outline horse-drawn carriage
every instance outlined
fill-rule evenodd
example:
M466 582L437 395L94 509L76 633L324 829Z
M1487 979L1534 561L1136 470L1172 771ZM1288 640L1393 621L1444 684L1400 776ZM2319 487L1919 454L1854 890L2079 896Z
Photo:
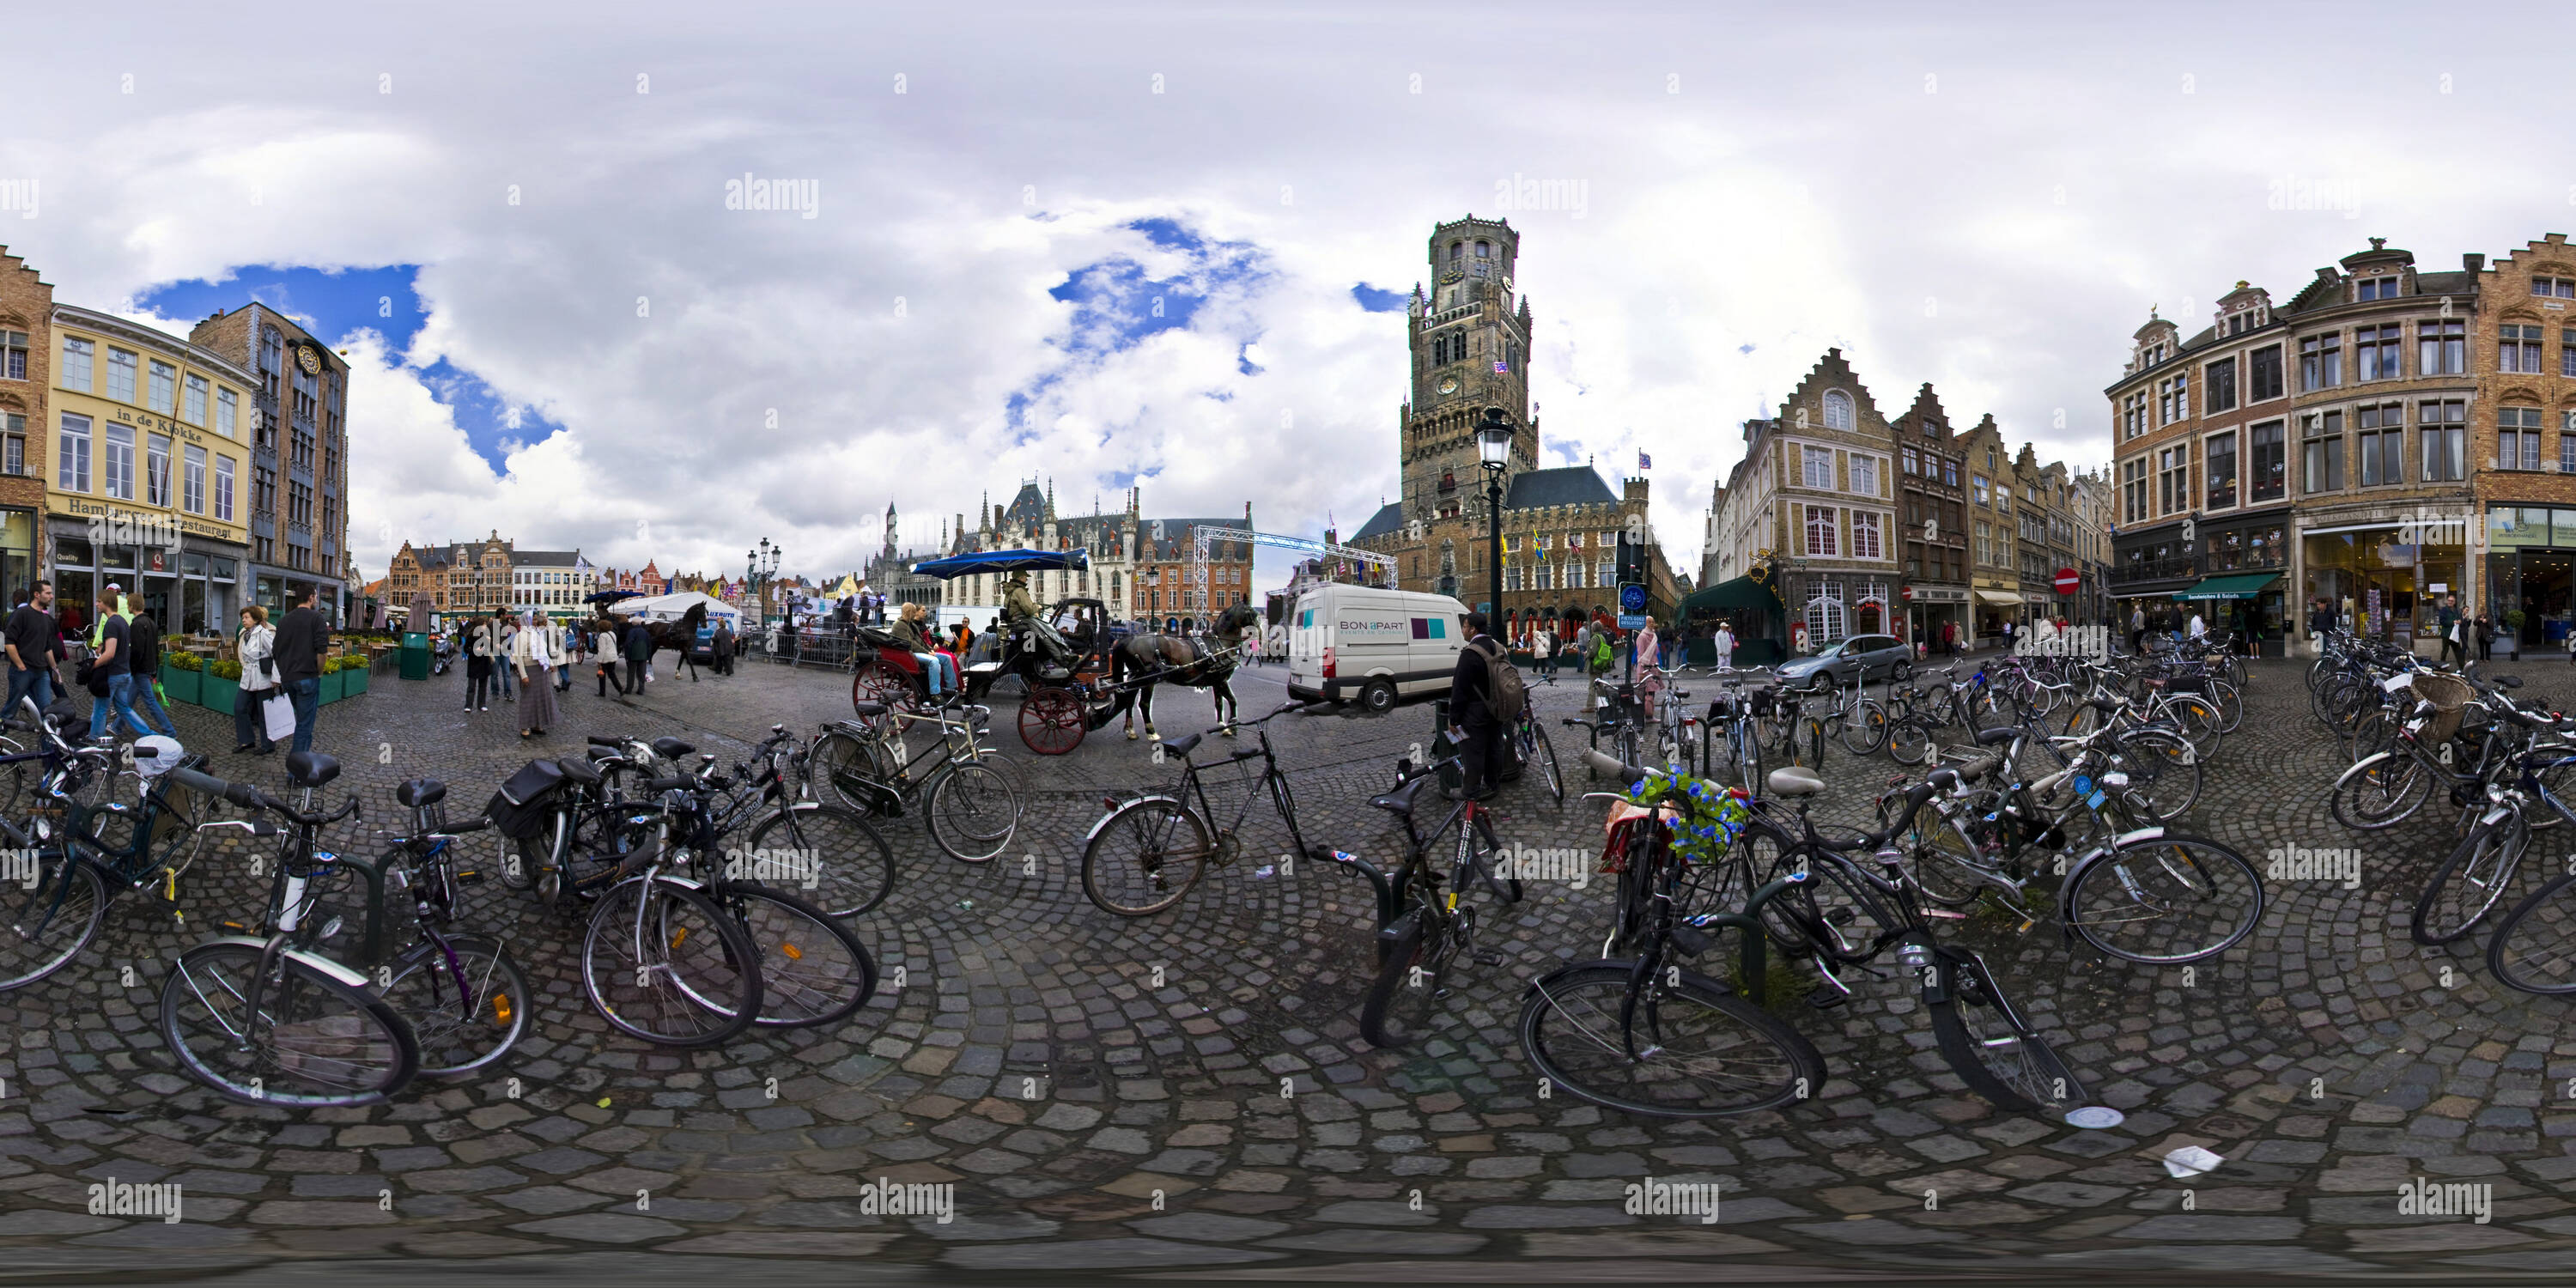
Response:
M967 664L961 659L963 697L980 703L1005 676L1019 676L1024 686L1017 723L1023 743L1042 756L1066 754L1119 711L1118 690L1111 682L1111 630L1106 603L1098 598L1067 598L1042 613L1039 627L1005 630L994 659ZM879 702L908 707L927 707L927 685L919 660L890 633L862 628L859 641L876 655L859 666L853 682L853 702ZM967 554L920 563L914 571L942 578L1033 570L1080 570L1088 567L1085 551L1008 550Z

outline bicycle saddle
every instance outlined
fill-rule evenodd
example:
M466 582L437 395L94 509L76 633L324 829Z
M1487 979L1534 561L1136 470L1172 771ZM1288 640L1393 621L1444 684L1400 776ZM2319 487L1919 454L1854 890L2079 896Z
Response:
M1823 792L1827 788L1824 780L1812 770L1797 766L1785 766L1770 772L1768 779L1769 790L1773 795L1790 798L1809 796Z
M1956 766L1953 771L1962 783L1973 783L1999 768L2001 764L2000 756L1986 755Z
M668 736L654 739L650 746L658 756L675 759L691 754L695 750L692 745L673 737Z
M1392 791L1372 797L1367 802L1370 806L1387 810L1399 815L1410 816L1420 792L1425 784L1434 780L1431 775L1425 774L1414 778Z
M1185 756L1201 742L1206 735L1202 732L1164 741L1162 745L1168 755Z
M567 777L585 785L599 784L603 777L594 765L587 760L562 759L556 762Z
M433 779L413 779L399 784L394 793L399 804L409 808L417 808L438 803L447 794L446 784Z
M1983 729L1976 732L1975 743L1980 746L1990 746L2008 743L2019 735L2019 729L2011 726Z
M290 784L297 787L315 788L327 785L339 775L341 767L337 759L326 754L307 750L303 752L290 752L286 764Z
M860 701L854 703L854 712L857 717L864 718L874 717L884 714L887 709L885 703L873 701Z

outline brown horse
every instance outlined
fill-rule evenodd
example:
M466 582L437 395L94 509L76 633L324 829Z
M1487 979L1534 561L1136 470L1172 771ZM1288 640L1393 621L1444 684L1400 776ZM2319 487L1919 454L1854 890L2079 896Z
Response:
M682 664L690 668L693 681L698 677L691 654L707 615L706 603L693 604L677 621L650 621L642 623L650 644L648 657L668 649L676 649L680 654ZM624 655L622 644L627 620L613 615L604 604L589 625L594 634L605 632L620 645L615 651L622 660Z
M1233 737L1233 720L1239 717L1239 705L1228 682L1240 658L1239 648L1245 631L1259 620L1259 612L1247 605L1237 605L1222 612L1207 635L1188 638L1155 634L1133 635L1119 642L1111 652L1113 683L1120 687L1119 708L1125 717L1123 726L1128 740L1136 738L1134 707L1142 706L1147 737L1160 740L1153 723L1152 696L1157 683L1176 683L1191 688L1209 688L1223 735Z

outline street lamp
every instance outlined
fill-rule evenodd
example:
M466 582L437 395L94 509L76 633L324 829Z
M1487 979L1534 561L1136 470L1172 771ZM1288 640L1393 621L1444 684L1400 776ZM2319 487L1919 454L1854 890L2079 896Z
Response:
M1507 467L1513 432L1506 409L1487 406L1475 431L1481 463L1487 475L1487 496L1489 511L1489 590L1488 627L1499 632L1502 606L1502 548L1500 526L1503 475Z

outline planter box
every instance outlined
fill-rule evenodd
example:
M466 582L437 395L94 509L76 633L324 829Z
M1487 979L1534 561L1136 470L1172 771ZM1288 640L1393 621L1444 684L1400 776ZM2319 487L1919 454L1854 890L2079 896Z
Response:
M163 691L168 701L176 703L198 704L202 672L198 670L177 668L166 662L161 666L159 676Z
M344 679L342 674L337 672L318 676L316 706L326 705L340 700L344 693Z
M361 667L340 672L340 676L344 682L344 697L353 697L368 691L371 674L371 668Z
M234 711L238 690L238 681L208 673L202 675L196 702L201 707L229 716Z

